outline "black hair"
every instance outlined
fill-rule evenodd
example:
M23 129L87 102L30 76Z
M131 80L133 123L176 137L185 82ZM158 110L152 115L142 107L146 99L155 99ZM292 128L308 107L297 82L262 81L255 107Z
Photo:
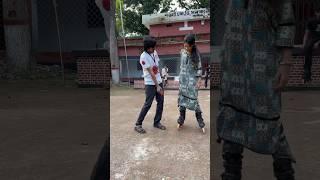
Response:
M195 35L193 34L189 34L185 36L184 42L190 45L191 47L192 45L191 58L191 59L194 65L197 65L200 60L199 55L200 54L198 50L196 45L195 44Z
M148 52L146 51L150 48L154 48L156 45L156 40L151 36L145 36L143 39L144 47L144 51Z

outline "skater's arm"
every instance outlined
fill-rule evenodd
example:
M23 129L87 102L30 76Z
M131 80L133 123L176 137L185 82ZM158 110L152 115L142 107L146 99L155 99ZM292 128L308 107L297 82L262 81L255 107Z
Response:
M200 89L201 85L201 77L199 77L197 83L197 88Z
M143 53L140 58L140 63L141 65L145 72L145 69L150 75L152 80L155 84L158 90L159 85L156 78L155 74L153 73L152 66L150 63L150 62L144 55Z
M292 53L292 49L290 48L283 48L281 49L282 57L282 63L280 63L281 66L281 64L285 65L287 64L290 65L291 63Z
M275 7L276 9L278 15L279 13L279 17L278 21L279 21L277 32L276 41L276 45L279 49L281 52L280 64L282 64L279 66L286 65L290 65L292 50L290 50L294 47L295 31L295 21L293 5L292 0L279 0L278 4L279 5Z
M275 8L276 14L278 14L277 19L278 25L276 35L276 46L280 48L293 48L294 44L295 34L295 19L293 5L293 0L279 0L275 3L276 5L272 7Z
M162 89L159 84L158 85L157 79L151 68L147 68L147 70L150 74L153 81L154 82L157 89L157 93L158 91L159 93L163 90Z
M150 74L152 79L156 86L157 88L159 85L156 78L156 77L151 68L150 66L150 68L146 68L149 73Z
M291 64L292 53L292 49L290 48L282 48L281 51L282 55L282 59L276 75L276 83L274 87L274 90L278 92L282 91L286 86L288 83L290 70Z
M308 39L310 35L310 32L307 28L304 35L303 44L303 49L306 45L307 39Z
M277 73L275 77L276 83L275 85L274 83L274 89L276 92L280 92L284 89L288 82L290 70L291 63L292 49L294 45L295 33L295 21L293 5L293 0L279 0L274 7L277 12L278 16L278 24L276 38L276 47L278 47L281 52L281 56L279 64L280 64Z
M197 67L197 79L198 77L197 84L197 88L200 88L201 84L202 70L202 65L200 53L198 51L198 55L199 61Z

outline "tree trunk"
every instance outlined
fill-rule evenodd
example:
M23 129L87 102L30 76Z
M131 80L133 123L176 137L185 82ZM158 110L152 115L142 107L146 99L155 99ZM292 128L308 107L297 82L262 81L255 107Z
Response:
M105 47L108 51L110 54L110 11L106 11L103 6L102 1L103 0L95 0L95 2L98 8L99 8L102 15L104 19L105 30L106 34L106 38ZM113 0L109 0L111 1Z
M113 83L118 84L119 84L120 79L119 75L119 63L118 52L118 48L116 34L116 20L115 16L116 10L116 1L114 0L111 1L110 18L110 55L111 63L112 77Z
M3 0L3 16L5 37L6 49L6 56L8 65L11 72L25 72L29 70L30 63L31 57L31 42L30 11L31 11L30 7L29 0Z
M110 54L111 64L112 77L113 83L118 84L119 82L119 66L118 53L118 49L116 35L116 24L115 17L116 1L114 0L110 0L110 10L108 11L104 8L102 2L104 0L95 0L96 4L99 8L102 15L104 19L106 35L107 36L106 41L106 47Z

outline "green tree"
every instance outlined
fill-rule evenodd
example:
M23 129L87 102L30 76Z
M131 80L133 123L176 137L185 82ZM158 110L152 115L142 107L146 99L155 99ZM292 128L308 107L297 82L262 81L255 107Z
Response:
M106 10L103 6L103 1L101 0L95 0L95 2L97 6L100 10L102 17L103 15L105 28L106 36L106 43L105 41L106 48L109 52L110 53L110 57L112 77L113 82L117 84L119 83L119 66L118 53L118 49L116 33L116 1L111 1L109 10Z
M190 0L189 1L183 0L177 0L179 4L179 6L185 9L195 9L204 8L208 8L210 4L210 1L208 0L194 0L190 1Z
M122 31L121 22L120 9L121 6L123 10L124 5L123 0L116 0L116 15L115 13L116 21L116 30L117 36L121 36L120 35Z
M125 9L123 13L124 24L126 33L137 33L140 35L144 35L149 33L149 31L142 23L142 15L147 14L151 14L155 12L156 12L160 13L169 11L171 6L172 5L171 0L118 0L123 2L124 4L124 9ZM119 24L120 19L120 15L119 14L118 22Z

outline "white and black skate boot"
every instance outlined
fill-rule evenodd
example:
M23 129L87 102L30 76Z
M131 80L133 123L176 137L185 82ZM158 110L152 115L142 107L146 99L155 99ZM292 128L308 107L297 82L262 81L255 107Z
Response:
M185 120L186 110L180 110L180 115L177 121L178 124L177 127L179 130L183 125Z
M203 133L205 133L205 125L204 121L202 117L202 113L200 112L196 112L196 118L198 122L199 126L202 130Z

